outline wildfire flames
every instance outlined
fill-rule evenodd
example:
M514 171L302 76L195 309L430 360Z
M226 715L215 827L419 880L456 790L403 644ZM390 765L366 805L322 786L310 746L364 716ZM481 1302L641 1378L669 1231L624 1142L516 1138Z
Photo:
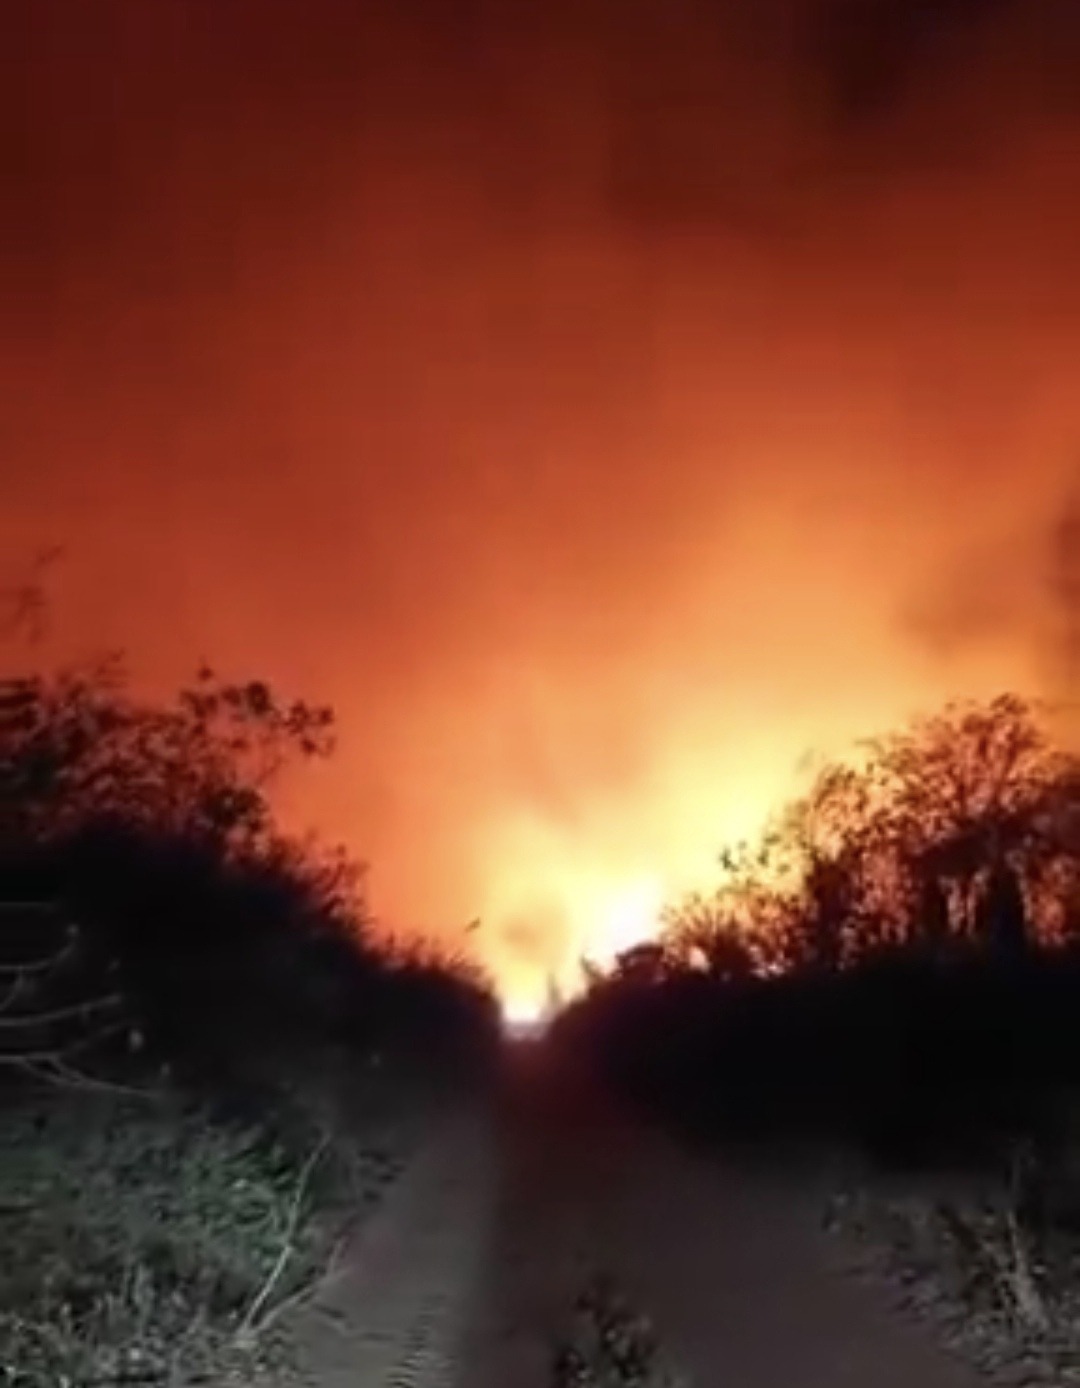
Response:
M288 785L283 812L370 862L374 910L395 929L458 935L458 922L482 918L470 942L496 976L509 1015L529 1017L580 985L582 956L602 960L655 931L664 905L717 880L720 847L753 834L799 788L804 754L832 755L958 695L1052 692L1076 675L1075 562L1053 559L1075 491L1080 369L1080 123L1074 98L1077 5L1046 0L978 6L794 0L452 6L443 0L169 5L140 0L33 0L0 56L0 123L9 144L0 255L13 272L0 345L5 473L0 548L17 565L43 546L63 549L34 662L121 648L150 693L173 689L202 660L334 706L341 729L334 759Z

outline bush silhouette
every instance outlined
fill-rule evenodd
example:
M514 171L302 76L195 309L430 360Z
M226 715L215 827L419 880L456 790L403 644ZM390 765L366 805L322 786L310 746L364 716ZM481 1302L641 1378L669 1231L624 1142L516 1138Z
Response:
M3 893L9 903L49 903L78 936L77 969L66 969L66 993L120 995L125 1020L112 1029L147 1055L214 1070L243 1048L315 1037L372 1048L392 1038L437 1060L483 1054L496 1027L494 1006L482 979L448 960L429 959L424 966L379 944L364 900L362 871L345 855L287 836L276 827L270 797L274 779L291 758L326 756L333 748L333 718L328 709L282 700L266 682L225 683L207 669L165 706L139 702L130 695L118 664L107 662L56 676L7 679L0 686L0 763L10 824L4 836ZM27 915L9 909L0 920L0 962L14 979L25 978L24 962L56 945L25 940ZM26 1012L27 1027L51 1004L39 988ZM10 1057L31 1033L11 1027L7 1036Z
M670 910L664 939L622 957L606 975L593 971L586 994L558 1021L555 1040L590 1055L622 1090L689 1129L706 1132L792 1128L843 1131L896 1156L1049 1124L1056 1092L1080 1078L1080 838L1077 834L1080 781L1077 759L1051 743L1037 709L1007 695L983 705L957 705L863 748L862 764L826 767L806 795L779 815L759 848L726 855L724 880L713 896L698 896Z

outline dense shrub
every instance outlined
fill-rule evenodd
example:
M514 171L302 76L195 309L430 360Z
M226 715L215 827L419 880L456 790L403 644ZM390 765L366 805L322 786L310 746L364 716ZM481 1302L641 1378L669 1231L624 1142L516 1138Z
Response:
M555 1039L590 1056L621 1089L686 1127L708 1131L784 1126L842 1129L894 1154L1043 1123L1061 1086L1080 1082L1080 950L1077 884L1080 877L1080 762L1052 744L1036 711L1010 697L982 706L958 706L865 748L861 765L826 767L808 794L781 815L756 852L728 856L722 887L673 909L664 939L626 953L608 973L593 972L588 992L558 1021Z
M419 963L380 944L365 905L362 870L345 855L290 838L276 827L270 796L274 778L292 757L326 756L332 748L333 721L329 710L281 700L265 682L224 683L206 669L168 705L145 704L130 695L118 665L110 663L54 676L9 679L0 684L0 789L6 814L1 871L7 910L0 914L0 969L16 988L25 1045L36 1053L50 1044L30 1027L34 1019L82 996L93 1006L105 995L123 1003L115 1025L141 1055L217 1072L243 1049L316 1037L371 1048L393 1036L445 1064L448 1055L477 1056L490 1042L496 1020L489 992L478 975L442 959ZM31 976L27 963L67 953L65 968ZM15 1025L7 1027L8 1052L19 1049ZM34 941L31 925L51 921Z

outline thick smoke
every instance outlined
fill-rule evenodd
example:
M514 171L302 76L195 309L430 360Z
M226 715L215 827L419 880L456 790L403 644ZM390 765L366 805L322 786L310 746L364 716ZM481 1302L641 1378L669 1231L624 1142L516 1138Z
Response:
M376 906L396 922L451 930L480 913L489 958L517 980L535 957L535 981L594 939L630 936L641 923L616 889L671 887L710 871L718 842L758 823L809 746L830 749L950 694L1011 687L1059 691L1075 656L1073 570L1051 556L1077 462L1080 290L1074 255L1080 203L1080 121L1074 97L1080 29L1071 0L909 5L898 0L524 5L185 0L183 4L17 0L0 66L6 168L3 547L14 555L61 543L68 555L55 591L57 649L125 644L148 682L173 682L203 656L335 702L345 730L336 766L294 790L293 805L370 858Z

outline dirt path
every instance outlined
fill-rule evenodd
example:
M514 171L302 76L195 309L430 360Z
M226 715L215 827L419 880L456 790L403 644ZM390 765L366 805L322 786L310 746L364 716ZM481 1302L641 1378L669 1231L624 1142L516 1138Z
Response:
M705 1161L628 1122L573 1076L535 1073L519 1078L502 1114L503 1192L484 1294L471 1326L459 1388L552 1388L551 1347L567 1322L567 1310L592 1270L613 1274L656 1326L667 1357L694 1388L972 1388L981 1380L890 1310L882 1292L841 1275L833 1247L820 1222L822 1178L806 1165Z
M458 1356L464 1320L469 1313L490 1228L493 1154L489 1124L484 1114L470 1114L446 1123L388 1196L386 1202L358 1231L312 1304L304 1308L291 1328L297 1343L304 1377L319 1388L452 1388L459 1379Z
M548 1085L545 1075L524 1064L505 1093L498 1119L500 1186L496 1220L485 1266L485 1276L464 1347L465 1371L457 1388L552 1388L551 1365L553 1346L566 1325L567 1315L599 1250L612 1247L611 1219L618 1207L610 1184L620 1173L619 1155L608 1141L608 1118L594 1096L562 1084Z
M839 1253L822 1228L823 1194L814 1171L797 1165L768 1171L741 1164L695 1160L656 1141L644 1140L636 1153L632 1201L623 1210L618 1253L634 1296L653 1313L664 1337L697 1385L730 1384L743 1388L971 1388L982 1380L932 1341L929 1331L901 1318L890 1307L882 1289L841 1274Z
M519 1065L494 1118L462 1118L434 1142L349 1252L341 1275L305 1317L305 1353L310 1374L321 1388L553 1388L552 1355L576 1298L593 1272L612 1274L655 1323L666 1354L692 1388L976 1388L977 1378L888 1308L882 1292L841 1275L820 1219L822 1190L806 1167L699 1160L621 1116L587 1084L537 1063Z

